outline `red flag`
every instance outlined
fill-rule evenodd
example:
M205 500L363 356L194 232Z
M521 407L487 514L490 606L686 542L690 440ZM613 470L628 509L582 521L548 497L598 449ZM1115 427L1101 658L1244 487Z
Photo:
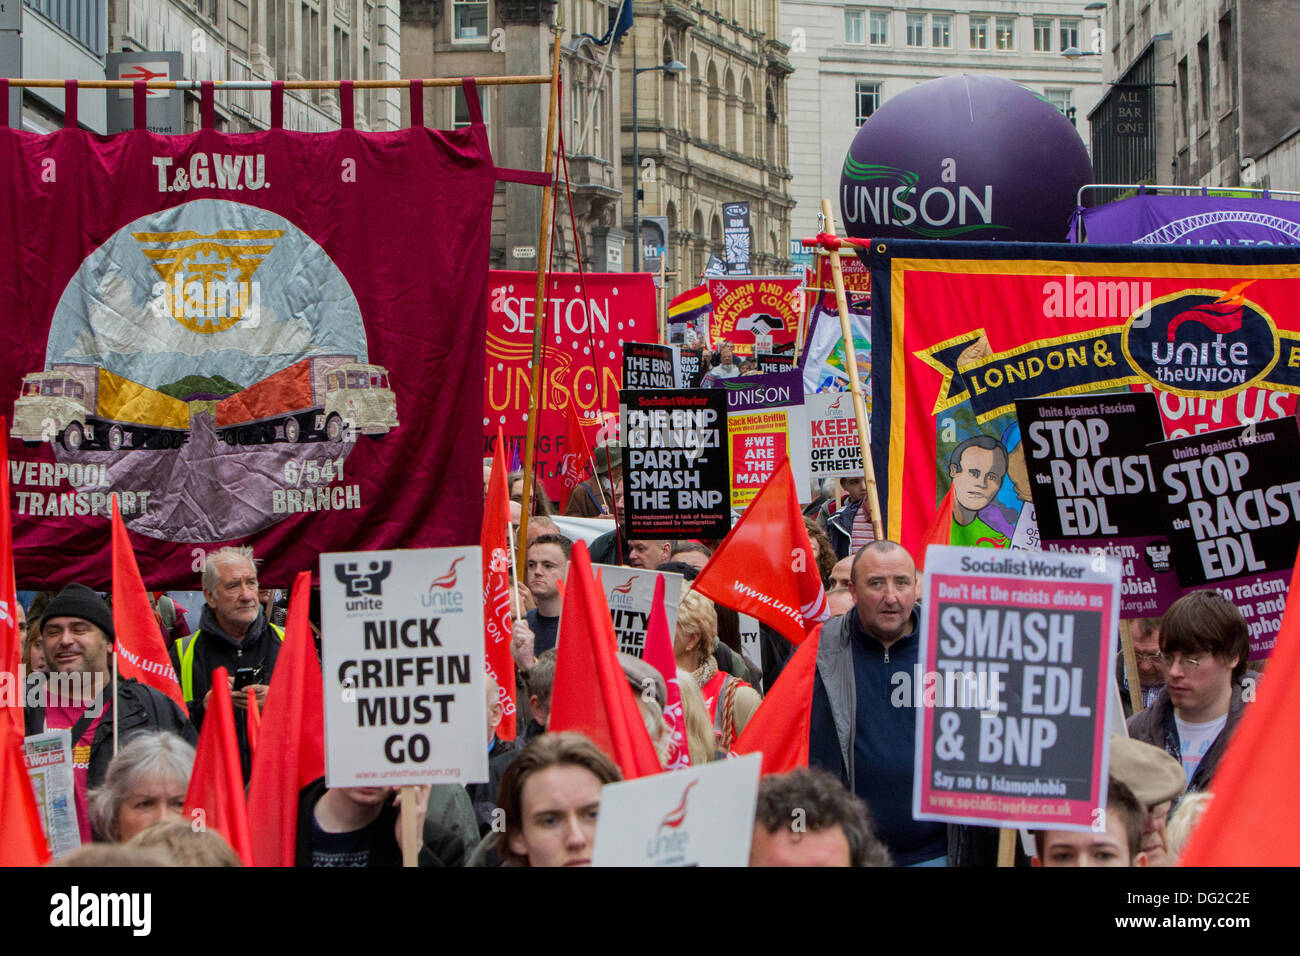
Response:
M255 756L260 734L260 726L261 722L260 711L256 693L247 693L247 707L246 724L250 753Z
M115 636L114 648L117 655L120 676L138 680L168 696L188 715L186 703L161 632L158 617L149 602L115 494L112 498L112 608Z
M917 570L923 570L926 557L926 549L931 545L949 545L951 537L953 491L951 485L939 506L935 517L928 527L917 551Z
M496 682L504 715L495 733L501 740L513 740L516 735L515 666L511 650L511 636L512 632L509 534L510 522L509 499L503 449L503 438L499 428L496 449L485 503L481 532L482 574L485 617L485 661L487 672Z
M595 584L587 545L580 540L573 547L563 611L561 616L548 731L574 730L585 735L618 764L627 780L662 771L634 694L617 659L617 646L611 617L602 592Z
M211 702L206 710L184 808L185 815L222 836L246 866L252 866L253 860L243 779L226 668L213 670Z
M10 496L7 419L0 415L0 446L4 452L3 470L0 474L0 683L0 709L9 710L15 728L24 728L23 702L25 691L22 666L23 646L26 635L17 625L17 603L13 556L10 511Z
M298 574L291 595L286 633L269 686L260 734L264 734L252 762L248 799L254 860L258 866L293 866L295 857L299 790L324 774L323 680L308 620L312 572L306 570Z
M1299 576L1294 572L1276 644L1256 701L1246 708L1212 782L1214 796L1178 861L1181 866L1300 866L1300 829L1293 825L1278 825L1284 808L1278 803L1282 794L1295 793L1300 784L1300 754L1295 747L1295 714L1300 711L1300 599L1294 599Z
M777 630L794 644L801 643L816 624L828 617L824 591L798 500L788 458L783 460L691 585L695 590L721 604L756 618Z
M673 770L691 766L683 707L671 633L668 628L665 606L665 585L663 575L658 575L656 581L653 602L647 626L643 659L657 669L665 677L667 691L664 718L672 729L671 742L665 769Z
M732 747L734 754L763 753L761 774L781 773L808 766L811 716L817 655L822 625L818 625L807 639L798 647Z
M559 472L563 489L563 499L560 503L561 513L566 509L569 497L575 487L594 473L593 458L577 413L576 401L570 399L567 408L564 443L565 452L560 461Z
M31 783L22 752L22 735L13 724L9 708L0 708L0 866L42 866L50 860L50 852L44 834Z

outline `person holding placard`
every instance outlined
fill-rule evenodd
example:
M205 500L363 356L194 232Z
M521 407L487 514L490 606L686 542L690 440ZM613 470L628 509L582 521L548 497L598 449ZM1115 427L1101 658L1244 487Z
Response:
M109 656L115 640L113 614L104 600L90 588L75 582L64 588L46 607L38 626L42 635L48 674L31 675L28 683L42 682L42 688L29 687L24 713L27 735L68 728L71 738L77 816L83 843L91 842L92 832L87 800L88 789L102 783L118 746L144 730L163 730L175 733L191 744L197 742L197 732L178 706L162 692L130 678L117 681L115 694Z
M563 601L559 586L567 575L572 545L570 538L557 534L544 534L537 537L527 551L525 583L538 606L527 613L524 620L515 622L513 626L512 654L519 669L526 672L532 665L536 656L556 645Z
M305 786L299 796L298 826L295 862L296 867L378 867L402 865L401 818L397 789L393 787L348 787L327 789L323 776ZM463 864L466 849L461 838L448 829L426 818L428 786L415 786L415 803L417 810L417 830L423 837L417 864L422 867L457 867Z
M1164 615L1160 629L1161 665L1166 683L1154 703L1128 721L1129 736L1164 749L1183 764L1189 792L1207 790L1247 704L1244 698L1246 669L1250 651L1248 627L1237 607L1212 588L1190 592L1177 600Z
M1084 832L1043 830L1034 832L1035 852L1030 864L1036 867L1142 867L1147 865L1146 855L1140 850L1146 812L1129 787L1112 777L1109 781L1106 808L1104 812L1105 829Z
M505 772L497 799L505 817L505 829L498 837L497 846L505 865L543 867L590 866L603 785L622 780L622 774L616 764L583 735L571 732L545 734L531 742Z
M912 674L919 662L918 617L916 610L916 569L913 559L903 547L889 541L875 541L862 548L852 565L852 581L856 610L826 621L821 630L811 714L809 764L830 771L867 804L896 865L946 866L948 850L948 827L943 823L912 819L912 795L916 726L915 700L895 701L896 674Z

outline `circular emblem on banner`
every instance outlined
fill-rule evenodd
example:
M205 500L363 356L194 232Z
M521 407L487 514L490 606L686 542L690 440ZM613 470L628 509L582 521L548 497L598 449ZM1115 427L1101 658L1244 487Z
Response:
M299 512L360 508L360 491L346 463L359 435L381 437L398 425L395 400L385 368L370 363L360 306L345 277L321 246L283 216L253 206L219 199L201 199L145 215L118 230L86 258L63 292L51 322L44 367L25 376L15 411L14 434L28 443L49 442L56 461L84 479L73 487L86 493L86 510L45 511L49 514L106 514L108 494L117 493L124 520L138 533L172 542L212 542L247 537Z
M1259 383L1269 374L1278 360L1279 340L1272 317L1242 294L1252 282L1246 281L1227 290L1189 289L1150 301L1126 322L1122 339L1123 351L1139 377L1156 387L1185 396L1216 399Z

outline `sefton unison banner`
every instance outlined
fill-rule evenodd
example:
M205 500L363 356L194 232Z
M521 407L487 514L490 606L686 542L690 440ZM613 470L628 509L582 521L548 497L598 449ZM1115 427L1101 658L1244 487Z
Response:
M0 413L9 418L14 549L20 587L53 588L73 579L101 589L110 584L109 515L115 494L149 587L196 588L206 551L235 541L255 548L264 584L286 586L322 552L453 545L477 540L481 500L478 467L490 220L495 172L472 84L467 95L476 122L450 133L421 127L388 132L297 133L279 129L229 136L208 128L186 135L157 135L138 129L105 138L73 127L42 135L0 128L1 315L6 316L6 347L0 357Z

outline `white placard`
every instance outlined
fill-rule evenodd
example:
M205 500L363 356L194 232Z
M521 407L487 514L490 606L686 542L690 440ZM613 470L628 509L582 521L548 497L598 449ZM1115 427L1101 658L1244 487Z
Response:
M592 862L592 866L748 866L761 764L761 753L711 763L695 768L663 773L627 782L608 784L603 789Z
M811 476L816 479L845 476L852 477L865 475L852 392L822 392L804 395L804 407L810 454L809 460Z
M24 737L23 748L24 762L32 785L43 830L53 856L57 858L82 846L76 805L70 733L69 729L60 729Z
M483 599L480 547L471 547L322 554L320 558L327 787L487 782L488 778Z
M619 644L619 650L642 658L650 611L652 607L656 579L661 576L665 579L665 607L670 638L674 633L680 597L684 579L680 574L620 566L596 564L592 568L599 571Z

